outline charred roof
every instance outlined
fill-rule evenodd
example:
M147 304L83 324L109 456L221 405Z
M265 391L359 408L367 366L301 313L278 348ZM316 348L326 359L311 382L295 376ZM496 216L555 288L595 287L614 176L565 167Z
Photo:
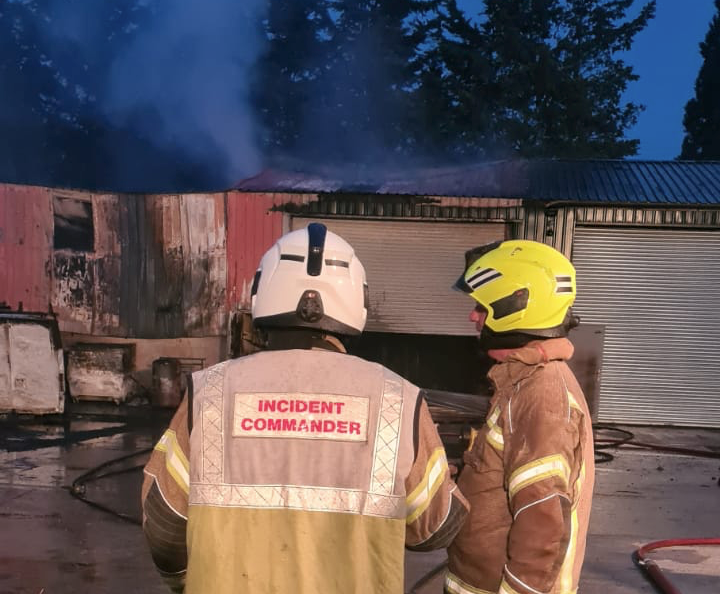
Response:
M720 161L572 160L538 159L534 160L509 160L486 162L465 166L385 172L376 172L327 169L323 171L267 169L238 183L234 189L247 192L340 193L357 193L360 187L364 193L412 195L502 198L515 198L545 202L569 202L646 205L720 205Z

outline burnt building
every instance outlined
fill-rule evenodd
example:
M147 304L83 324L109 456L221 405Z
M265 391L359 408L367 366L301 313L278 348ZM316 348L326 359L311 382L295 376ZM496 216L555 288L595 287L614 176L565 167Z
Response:
M177 195L121 195L6 185L0 187L0 301L17 310L55 313L66 350L89 344L132 345L132 378L150 387L152 363L160 358L177 358L189 366L206 366L244 351L254 341L248 322L251 283L260 256L283 233L318 220L347 239L355 248L367 270L372 298L366 333L351 345L352 352L384 363L426 388L461 392L482 392L487 362L478 356L467 298L449 289L462 270L464 250L497 239L526 238L551 244L571 258L578 272L578 296L575 309L584 322L572 337L577 349L574 365L582 377L597 421L720 427L720 377L716 373L713 347L720 335L720 316L714 304L720 285L720 163L562 160L513 160L458 167L374 175L361 169L354 172L267 170L222 193Z
M720 310L713 304L720 289L720 162L658 162L607 160L533 160L484 163L475 166L430 170L358 184L353 179L268 171L242 182L237 189L265 200L282 192L293 192L293 198L280 207L287 217L286 227L292 229L318 219L350 240L366 266L373 296L367 334L359 350L365 356L385 358L399 371L428 386L469 392L479 380L477 359L465 357L472 350L466 300L447 289L461 269L464 249L501 238L524 238L548 243L572 259L578 273L578 296L575 309L584 323L571 335L577 349L574 364L588 394L596 421L720 427L720 377L716 372L714 346L720 337Z

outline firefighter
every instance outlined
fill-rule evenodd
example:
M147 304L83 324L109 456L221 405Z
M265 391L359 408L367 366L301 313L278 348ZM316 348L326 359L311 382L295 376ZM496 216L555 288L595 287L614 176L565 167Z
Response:
M545 244L523 240L496 242L467 252L465 270L455 285L477 302L469 317L479 333L480 345L495 362L488 374L494 389L487 418L464 457L465 463L457 484L472 506L469 516L448 551L449 564L445 582L445 594L570 594L576 592L585 549L594 478L594 459L591 417L582 391L566 362L574 354L567 333L578 321L570 310L576 295L575 269L563 255Z
M418 388L386 368L347 354L342 339L362 333L367 318L368 294L364 269L349 244L317 222L281 237L262 258L251 289L253 323L267 334L267 350L216 365L192 375L192 386L147 463L142 493L144 531L156 566L174 591L211 594L290 592L302 594L402 594L403 588L404 547L421 551L447 547L467 515L468 505L451 479L443 446Z

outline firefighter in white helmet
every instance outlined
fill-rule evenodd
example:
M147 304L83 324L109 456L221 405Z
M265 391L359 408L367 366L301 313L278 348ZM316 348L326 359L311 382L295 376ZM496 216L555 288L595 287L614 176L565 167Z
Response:
M496 362L489 373L494 389L487 419L464 458L466 463L457 481L473 509L449 551L449 569L445 583L445 594L575 594L585 549L594 478L593 438L590 414L581 389L566 362L573 355L573 347L566 335L577 321L570 309L576 294L575 270L570 261L552 247L534 241L516 240L489 244L466 253L466 267L455 286L473 299L475 306L470 315L479 333L480 345Z
M404 548L428 550L447 546L460 528L469 507L450 477L444 449L418 388L386 368L346 354L342 338L362 333L367 317L368 296L364 268L348 243L316 222L281 237L262 258L252 287L252 314L255 325L267 332L267 351L227 361L193 375L192 394L185 398L146 466L143 490L144 530L156 565L173 589L191 594L203 593L402 594Z

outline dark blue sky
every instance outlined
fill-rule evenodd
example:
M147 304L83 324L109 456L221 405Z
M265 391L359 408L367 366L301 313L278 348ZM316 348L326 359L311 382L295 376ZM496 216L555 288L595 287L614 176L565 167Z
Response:
M682 121L685 104L694 94L694 85L702 60L699 51L699 43L704 39L715 11L714 0L657 0L656 16L636 38L633 47L626 57L626 61L634 66L641 79L631 84L624 99L646 105L646 109L640 116L637 125L629 131L628 136L642 141L636 159L674 159L680 152L683 135Z

